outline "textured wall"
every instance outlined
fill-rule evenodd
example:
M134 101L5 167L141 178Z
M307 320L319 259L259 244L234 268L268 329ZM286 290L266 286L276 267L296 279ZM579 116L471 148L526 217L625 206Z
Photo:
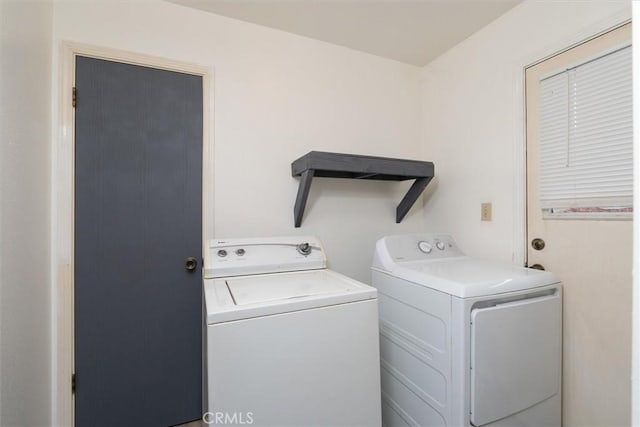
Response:
M52 7L49 1L1 0L0 5L0 191L0 426L44 426L51 424L51 376L50 219L50 152Z

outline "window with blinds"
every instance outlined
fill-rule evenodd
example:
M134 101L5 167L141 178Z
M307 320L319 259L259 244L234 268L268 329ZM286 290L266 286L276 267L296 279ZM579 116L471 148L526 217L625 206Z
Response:
M633 188L632 47L626 46L540 79L540 189L541 205L545 217L631 217Z

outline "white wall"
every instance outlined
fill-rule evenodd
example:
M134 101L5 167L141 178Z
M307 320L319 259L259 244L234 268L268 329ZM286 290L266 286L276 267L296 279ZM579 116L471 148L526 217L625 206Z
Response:
M436 163L437 189L424 208L426 228L449 231L456 236L463 250L472 255L523 263L525 253L524 219L524 108L523 67L631 18L631 1L588 2L578 1L526 1L425 67L423 71L423 118L424 154ZM564 290L564 320L563 425L626 425L629 419L630 369L630 286L627 268L612 273L607 283L572 282L568 276ZM480 222L480 202L493 202L493 222ZM619 250L625 261L630 261L631 253ZM599 266L602 271L612 264L605 261Z
M324 242L332 268L366 281L375 238L385 234L421 229L422 221L419 202L400 226L395 224L395 208L409 184L320 179L313 182L304 220L300 229L293 228L293 206L299 181L290 174L290 162L311 150L319 150L398 157L418 158L420 154L419 75L418 68L340 47L239 21L158 1L91 2L57 1L54 10L54 42L73 41L197 63L214 71L214 107L211 116L215 141L215 237L317 234Z
M0 426L45 426L51 423L50 274L50 174L51 56L52 6L49 1L1 0L0 6L0 185Z
M438 188L425 206L425 227L429 230L452 232L468 254L521 263L524 259L524 215L522 202L524 183L522 168L524 160L523 70L525 66L567 47L631 17L631 2L626 0L602 1L556 1L526 1L423 68L423 156L435 162ZM493 222L480 222L480 202L493 202Z

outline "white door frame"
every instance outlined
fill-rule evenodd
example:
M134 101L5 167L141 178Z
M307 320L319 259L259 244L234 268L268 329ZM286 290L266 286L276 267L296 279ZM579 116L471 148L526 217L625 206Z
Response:
M632 386L631 405L632 414L630 423L634 426L640 426L640 302L640 25L634 24L632 30L633 69L634 137L634 198L633 219L634 223L633 240L633 291L632 302L633 306L632 319L632 357L631 382ZM635 22L640 24L640 6L635 0L632 4L632 14Z
M214 143L211 129L213 106L212 86L213 72L207 67L158 57L77 43L63 42L61 52L61 68L58 103L54 105L58 112L58 119L54 129L52 155L53 159L52 178L52 288L52 420L54 425L65 426L74 426L74 397L71 392L71 378L74 368L74 220L74 195L75 111L72 105L72 89L75 84L75 61L77 56L84 56L201 76L203 87L203 211L202 215L203 221L203 255L206 239L213 236L214 170Z

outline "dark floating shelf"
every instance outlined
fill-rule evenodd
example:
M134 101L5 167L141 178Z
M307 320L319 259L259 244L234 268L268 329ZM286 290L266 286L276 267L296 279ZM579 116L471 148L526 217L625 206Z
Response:
M396 223L400 223L434 176L434 164L430 162L369 156L335 153L312 151L294 161L291 165L292 175L301 177L294 209L294 215L295 227L300 227L312 179L316 177L359 179L393 181L400 181L416 179L396 209Z

